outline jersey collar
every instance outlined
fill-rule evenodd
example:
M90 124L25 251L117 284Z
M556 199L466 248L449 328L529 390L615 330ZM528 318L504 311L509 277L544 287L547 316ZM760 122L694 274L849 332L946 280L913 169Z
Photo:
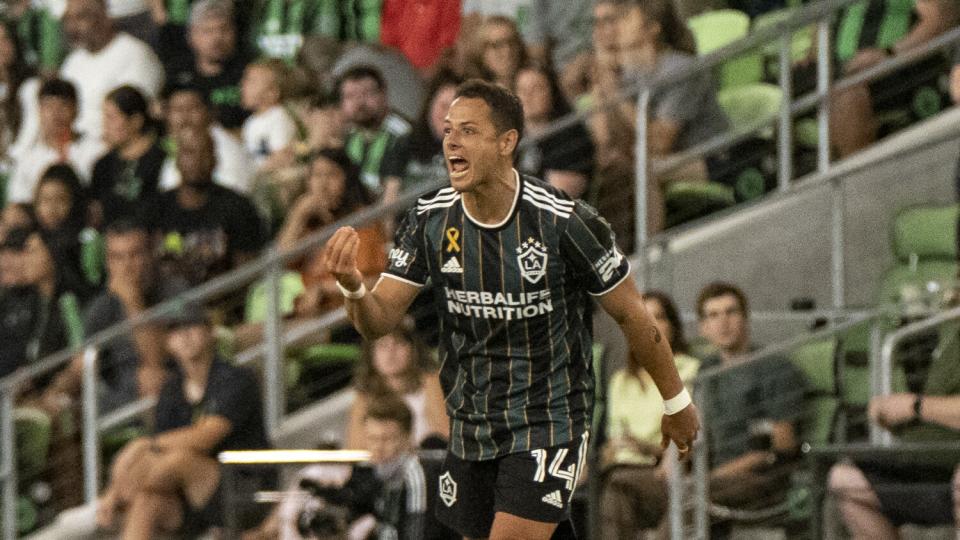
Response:
M469 221L478 227L485 229L498 229L506 225L512 218L516 210L523 188L521 176L515 168L512 169L516 179L516 188L513 201L510 209L504 219L497 223L491 224L482 223L471 215L465 205L461 196L460 204L463 211Z

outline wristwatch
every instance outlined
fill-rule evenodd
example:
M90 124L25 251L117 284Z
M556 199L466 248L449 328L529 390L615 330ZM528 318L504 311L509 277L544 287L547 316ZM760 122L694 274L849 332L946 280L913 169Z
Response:
M914 397L913 408L913 422L922 422L922 412L923 398L922 394L917 393Z

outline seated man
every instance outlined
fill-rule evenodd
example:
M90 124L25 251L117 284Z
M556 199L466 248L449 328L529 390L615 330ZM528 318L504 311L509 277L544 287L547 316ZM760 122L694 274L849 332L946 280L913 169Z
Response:
M772 358L749 364L741 363L757 346L750 342L749 314L746 296L738 287L727 283L715 282L707 285L699 294L697 305L700 332L719 351L704 360L700 368L701 374L723 367L723 372L700 383L699 393L707 429L709 454L712 469L710 491L712 500L717 503L739 507L753 506L781 493L790 468L790 463L797 454L799 443L795 430L795 422L803 409L803 377L786 359Z
M835 60L841 73L848 75L870 68L884 61L922 45L954 27L960 20L960 7L952 0L913 0L909 2L886 2L882 0L871 0L864 6L859 3L847 8L836 31ZM938 81L948 70L946 62L938 54L918 61L884 77L834 94L830 106L830 138L840 159L871 145L878 137L879 126L875 111L892 108L917 107L925 100L916 91L919 86L938 88ZM911 114L919 119L918 111L914 110Z
M369 404L363 426L367 448L370 452L370 465L355 466L349 473L344 468L321 465L308 466L298 473L299 489L304 489L323 500L302 504L303 498L291 497L280 505L264 525L246 534L244 540L289 538L311 537L321 523L329 523L320 516L336 517L344 513L350 521L351 537L406 540L426 539L428 525L440 527L427 512L427 489L424 470L413 450L411 439L413 419L410 409L396 396L387 394Z
M199 305L188 304L167 319L166 349L175 359L179 370L162 388L155 411L156 435L131 440L120 452L113 464L110 484L98 503L97 522L100 527L111 528L118 524L118 512L125 511L122 538L152 538L155 533L175 531L186 525L193 531L222 524L220 469L216 457L222 451L243 449L252 450L269 448L256 375L246 369L235 367L217 355L212 325ZM270 475L261 470L256 473L240 472L237 481L241 520L255 515L244 515L244 503L253 504L252 493L266 486Z
M889 466L877 463L858 463L842 462L831 468L828 482L830 491L837 499L844 523L853 538L885 539L898 537L897 526L906 523L929 525L954 523L960 532L960 466L911 463L910 468ZM868 409L869 419L894 432L900 441L960 441L960 344L957 339L957 329L943 334L951 344L935 356L927 367L925 381L916 393L896 393L871 399Z

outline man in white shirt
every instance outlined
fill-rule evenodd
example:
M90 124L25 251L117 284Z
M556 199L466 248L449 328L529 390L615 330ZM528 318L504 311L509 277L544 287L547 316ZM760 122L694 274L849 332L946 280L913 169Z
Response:
M64 162L70 164L78 173L84 183L88 182L93 165L106 149L101 140L77 135L71 128L77 114L77 94L73 85L61 79L52 79L43 83L38 92L39 110L39 135L34 142L19 149L18 154L13 156L15 162L7 187L7 203L28 203L33 201L35 188L41 176L51 164Z
M252 161L238 139L212 120L212 111L206 94L197 87L184 86L168 88L164 94L166 127L168 135L175 138L180 131L189 128L209 129L213 141L216 160L216 167L213 174L215 183L245 194L251 191L256 171ZM170 190L180 185L181 177L176 165L175 155L171 155L166 160L161 171L159 186L161 190Z
M127 84L135 87L151 98L156 98L163 83L163 69L159 60L147 44L127 34L116 32L108 15L105 0L68 0L67 7L64 17L64 28L74 49L66 58L61 68L61 76L75 85L79 92L79 116L75 127L87 136L99 138L101 133L103 100L108 93L119 86Z

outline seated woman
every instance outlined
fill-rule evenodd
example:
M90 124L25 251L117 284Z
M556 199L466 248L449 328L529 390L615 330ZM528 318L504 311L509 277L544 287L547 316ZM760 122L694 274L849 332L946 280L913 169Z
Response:
M604 470L601 509L605 538L637 538L643 529L657 527L666 510L667 499L663 473L658 465L662 456L660 421L663 411L662 398L651 377L636 361L635 357L630 355L626 369L616 372L611 379L608 392L607 441L600 454ZM664 293L652 291L644 293L644 303L662 333L670 343L678 371L685 385L691 385L699 367L699 361L686 353L687 347L679 314L672 300Z
M594 146L586 127L581 121L570 126L545 136L536 143L522 147L517 160L517 168L521 172L535 176L562 190L573 199L580 198L587 192L594 165ZM569 114L572 110L562 93L554 71L542 66L526 65L517 72L515 86L517 94L523 106L525 134L534 137L545 133L551 123Z
M416 335L408 328L401 328L372 342L366 341L354 381L357 396L351 409L345 440L345 448L366 449L367 445L362 427L369 403L379 396L386 394L398 394L411 410L413 415L412 443L416 446L424 445L443 448L449 432L449 422L446 411L438 373L430 368L430 358Z
M87 214L87 200L78 176L71 166L66 164L56 164L48 168L41 177L37 186L33 203L33 211L38 228L45 234L51 237L54 249L63 259L73 265L91 285L99 285L103 277L104 265L101 237L94 228L85 226Z
M156 435L134 439L122 449L113 463L110 483L97 505L97 525L109 530L120 524L119 512L123 511L122 538L152 538L155 533L177 531L185 526L192 531L222 525L221 476L217 455L224 450L253 450L269 448L264 422L260 394L255 375L246 369L234 366L218 355L210 321L199 306L188 304L167 319L166 347L176 361L178 371L165 384L159 396L155 411ZM238 514L246 527L255 525L263 515L253 502L252 494L272 482L270 471L260 470L256 472L238 471L236 499L239 503Z

